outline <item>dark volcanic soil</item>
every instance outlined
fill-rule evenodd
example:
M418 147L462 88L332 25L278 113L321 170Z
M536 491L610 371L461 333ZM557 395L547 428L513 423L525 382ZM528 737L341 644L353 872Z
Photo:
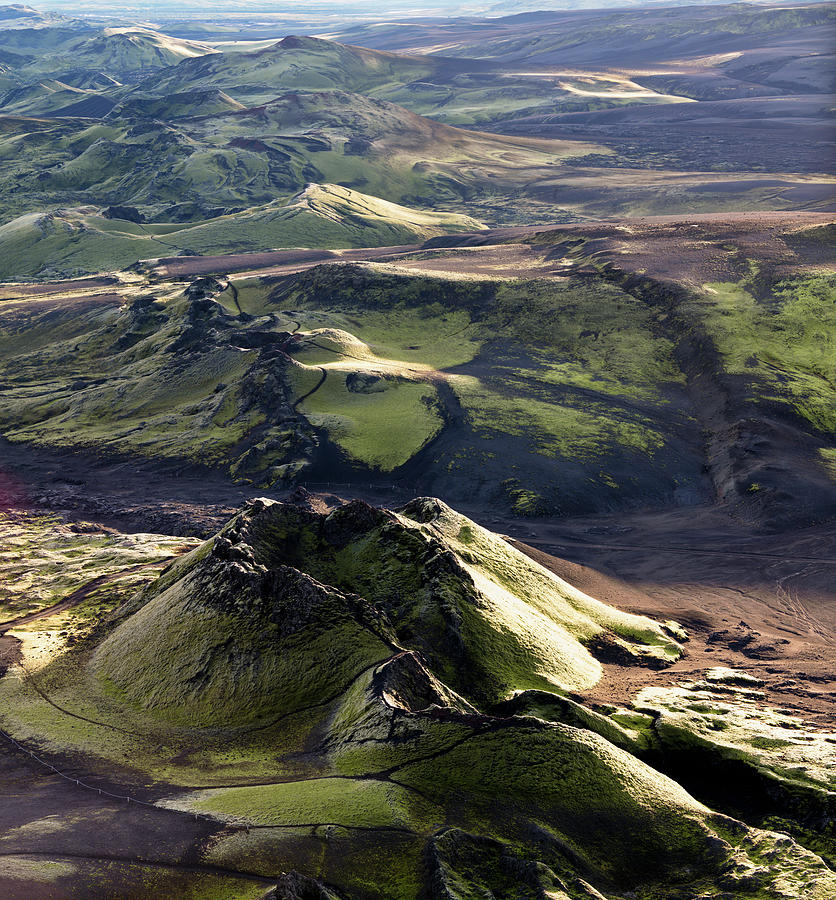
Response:
M0 790L4 799L0 807L0 834L4 835L0 861L0 896L6 900L58 900L83 896L89 898L138 897L136 882L156 884L155 896L170 897L186 896L196 874L218 879L229 877L262 883L266 891L274 880L200 864L200 851L214 836L224 831L224 826L205 819L107 797L59 776L15 746L0 733ZM18 856L32 861L34 881L8 876L4 871L4 858ZM47 863L54 871L56 862L69 864L71 874L56 872L53 882L46 884L41 876ZM84 778L84 771L73 768L72 760L59 760L53 753L48 758L70 772ZM112 785L99 782L105 790Z
M36 450L28 446L10 443L0 437L0 509L40 509L58 512L73 520L91 521L128 531L140 531L188 536L207 536L213 533L247 497L259 492L234 484L216 471L185 463L163 463L134 459L102 458L89 454Z
M836 675L832 666L836 644L836 525L823 525L781 534L757 534L714 509L694 508L677 512L611 516L518 525L515 533L525 533L520 549L584 591L621 609L683 624L691 635L684 658L671 668L657 672L631 671L627 667L607 666L607 675L588 697L603 702L628 702L642 686L698 678L710 666L727 666L751 672L764 680L767 702L832 723L836 699Z

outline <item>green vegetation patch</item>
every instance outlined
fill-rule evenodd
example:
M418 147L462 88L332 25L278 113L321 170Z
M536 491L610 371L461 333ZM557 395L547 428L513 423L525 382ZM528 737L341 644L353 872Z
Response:
M670 490L699 480L698 459L680 461L681 428L691 428L684 377L675 360L673 339L665 333L664 313L601 279L512 280L426 276L380 264L343 266L321 266L279 283L266 300L256 300L258 312L276 308L322 328L338 329L357 338L363 346L330 343L310 330L295 356L307 365L330 364L341 369L431 377L443 393L441 400L449 418L463 420L473 439L489 448L492 441L519 446L519 460L533 453L577 467L598 489L614 496L634 490L644 467L685 466L688 470ZM521 515L544 514L562 504L554 484L546 490L539 473L513 486L508 499ZM306 413L329 394L312 396L301 409ZM455 458L444 459L451 472L458 467ZM386 395L381 389L371 400L383 401ZM612 465L614 457L633 462Z
M447 752L442 758L408 765L397 771L396 780L415 787L432 799L468 798L470 816L512 803L518 814L531 816L564 839L592 870L613 879L645 878L648 871L664 872L674 881L682 877L681 868L705 853L705 810L673 782L593 734L560 725L529 724L524 720L474 737Z
M210 790L185 796L170 802L175 808L212 813L222 818L258 825L290 826L311 825L338 825L357 828L391 828L426 831L441 813L440 809L407 788L381 780L335 777L248 787Z
M829 436L836 431L836 275L815 275L786 278L764 286L756 265L752 263L752 274L738 283L708 284L693 309L703 320L719 351L728 372L746 377L753 386L754 400L779 403L808 422L816 430Z
M11 881L21 896L34 896L46 892L73 892L81 887L89 898L104 898L116 891L125 896L175 896L184 900L263 900L272 886L267 878L255 878L242 874L204 871L171 865L140 861L132 862L103 858L54 855L46 858L41 855L12 854L3 856L0 866L0 878L7 887Z
M397 380L384 380L380 391L365 393L349 390L346 374L331 370L320 390L303 402L301 410L312 424L327 431L331 440L343 448L351 458L371 468L390 471L405 463L433 438L443 425L437 409L436 391L430 384Z
M669 636L661 625L645 617L626 613L585 594L542 566L530 559L497 535L468 520L438 500L416 500L400 511L403 516L427 523L430 532L440 535L460 556L478 587L486 591L488 596L513 596L529 605L535 617L530 620L531 631L536 632L544 626L537 621L540 616L559 624L582 642L590 642L605 629L610 630L622 640L627 655L645 656L671 662L681 655L681 646ZM572 664L584 669L584 662L574 657ZM461 540L462 529L466 526L465 541Z
M102 531L94 526L68 526L55 516L38 516L22 513L0 514L0 623L38 612L63 600L80 589L90 587L90 593L83 605L61 617L86 618L101 610L97 602L109 592L118 597L150 581L173 556L194 546L194 540L144 534L120 535ZM98 590L94 587L97 580L102 583ZM44 626L33 623L29 627L39 628Z
M137 260L176 255L248 252L271 248L314 247L333 248L407 244L450 232L479 230L484 227L480 221L460 214L413 209L335 185L310 185L299 195L194 223L141 223L103 217L98 209L84 206L29 213L0 225L0 278L55 277L117 271L133 265Z
M280 716L334 699L366 668L391 654L386 627L361 601L355 602L292 569L269 574L260 569L223 559L224 550L216 544L210 555L181 579L154 596L120 626L98 647L92 665L94 674L121 700L171 722L196 725L245 724Z

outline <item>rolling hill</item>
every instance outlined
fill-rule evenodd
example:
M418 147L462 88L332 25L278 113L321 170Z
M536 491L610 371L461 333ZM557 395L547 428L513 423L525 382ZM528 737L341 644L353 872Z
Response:
M680 99L610 76L600 75L591 79L596 91L585 96L558 74L522 72L518 73L504 65L478 60L450 59L439 56L395 54L355 47L316 38L290 36L270 47L250 52L229 53L192 61L143 80L141 90L159 95L211 86L219 87L250 107L271 100L279 91L294 90L316 91L339 89L392 101L419 113L453 125L485 124L544 110L551 112L595 108L634 103L675 102Z
M101 71L116 76L136 78L143 72L175 65L184 60L214 52L211 47L195 42L177 39L148 28L137 26L98 28L79 23L75 25L61 25L24 29L0 29L0 49L23 57L23 64L16 74L22 81L39 74L87 71L92 72Z
M101 27L70 20L0 31L0 139L2 219L7 241L40 222L17 271L6 265L6 277L90 272L165 253L218 253L292 246L332 247L344 232L324 224L326 218L293 217L296 236L282 207L310 184L330 184L414 211L412 218L431 212L497 225L565 222L619 216L766 209L832 209L832 179L821 163L832 149L825 46L832 19L828 6L777 10L717 6L620 13L605 20L596 12L546 13L479 22L464 20L449 23L449 42L430 53L393 53L311 37L290 37L253 51L223 51L140 27ZM398 213L382 231L361 216L346 232L346 247L412 240ZM95 217L109 207L132 208L143 227L118 233ZM167 242L186 223L198 230ZM62 239L41 224L60 222ZM391 24L380 29L380 41L394 34ZM404 36L415 31L408 23L397 26Z
M384 49L438 56L452 67L457 59L472 67L473 76L454 78L449 87L453 116L460 99L468 98L481 126L501 132L598 141L612 150L611 160L630 168L656 166L683 171L822 171L834 151L832 134L833 48L836 25L832 4L780 8L734 5L702 6L605 12L584 10L534 13L485 21L464 19L440 24L417 20L346 29L331 33L336 39ZM447 116L446 106L432 110L431 103L446 96L442 85L430 92L416 83L385 96L429 116ZM528 79L509 77L505 94L475 67L528 74ZM763 104L750 106L711 102L768 98ZM550 101L525 92L538 84L549 89ZM596 111L609 109L613 115L598 115Z
M333 39L379 49L482 60L502 57L504 63L522 62L540 68L555 66L606 66L615 58L626 68L634 61L640 64L668 64L702 60L704 66L730 66L732 71L744 69L747 55L759 56L767 71L750 73L757 76L781 69L789 55L799 56L825 52L834 22L833 5L824 3L774 8L740 4L697 5L641 10L583 10L539 11L508 17L429 22L404 17L396 23L341 28L333 33Z
M391 202L443 211L446 203L477 217L479 209L504 192L518 191L535 178L558 172L565 158L597 149L592 145L495 136L458 130L429 120L387 102L341 92L286 93L259 107L239 110L217 96L172 96L163 105L198 108L202 102L219 103L230 111L167 122L156 119L54 120L0 117L0 154L6 162L0 184L7 217L39 207L88 205L94 196L102 205L138 206L149 221L199 220L293 196L311 182L338 184Z
M491 223L559 222L600 215L605 208L624 215L733 208L830 208L831 178L759 174L745 179L727 172L708 175L622 169L605 146L576 140L545 140L474 132L443 125L382 100L334 91L286 93L259 107L242 108L222 92L198 91L141 101L131 94L123 103L135 112L124 119L117 108L103 119L0 116L0 195L3 199L7 240L15 240L21 226L79 217L68 209L132 207L145 226L131 231L165 245L165 235L187 222L202 229L170 243L164 255L174 252L223 252L279 246L333 246L338 233L328 226L319 235L309 219L295 238L287 228L275 229L276 218L266 207L288 201L310 184L331 184L381 200L414 210L414 219L429 211ZM120 266L125 254L108 255L114 240L96 237L114 227L94 220L91 228L62 228L72 245L66 254L60 242L38 240L21 258L21 269L5 268L7 277L45 272L91 272ZM371 227L364 239L356 220L349 246L376 245L382 233ZM246 238L226 227L230 216L243 216ZM164 254L137 242L135 259ZM388 229L390 239L405 234L397 213ZM117 241L127 253L129 237L121 233ZM165 111L168 121L141 113ZM76 255L77 263L69 267L60 261ZM102 246L103 257L87 251ZM226 230L226 246L217 239Z
M435 60L394 54L357 47L350 47L317 38L290 36L270 47L252 52L222 54L192 60L166 72L159 73L143 85L144 89L163 95L199 87L210 87L227 91L249 106L256 106L286 91L324 91L337 90L363 94L382 85L420 80L430 75L440 66Z
M335 185L310 185L293 198L217 217L202 223L147 224L118 217L109 209L82 208L58 210L54 213L25 215L0 226L0 277L45 277L51 273L80 274L91 271L124 269L141 260L178 253L201 254L228 252L262 251L271 247L311 246L331 248L405 244L456 231L470 231L483 227L478 221L463 215L414 210ZM137 210L127 210L121 215L130 215Z

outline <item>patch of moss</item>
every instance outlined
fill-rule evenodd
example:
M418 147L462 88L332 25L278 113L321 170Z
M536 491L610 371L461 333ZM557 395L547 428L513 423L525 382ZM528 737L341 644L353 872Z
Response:
M169 807L211 813L221 818L258 825L288 826L313 825L334 825L352 828L392 828L396 830L425 830L440 814L440 809L402 786L378 780L333 777L250 787L215 789L188 795L168 801Z
M704 321L721 354L727 371L758 383L758 400L778 403L792 411L821 433L831 435L836 429L833 399L836 374L832 361L836 353L833 336L836 331L836 278L831 275L798 276L763 285L758 282L757 271L737 283L707 284L700 299L692 308Z
M521 487L517 479L507 479L502 485L509 499L514 514L521 517L535 517L548 515L550 507L544 498L539 494Z
M331 440L344 449L351 459L380 471L391 471L409 460L438 433L443 424L438 412L436 392L430 384L400 380L386 382L385 391L370 394L353 392L347 387L346 374L330 369L322 387L304 401L300 408L312 424L327 431Z

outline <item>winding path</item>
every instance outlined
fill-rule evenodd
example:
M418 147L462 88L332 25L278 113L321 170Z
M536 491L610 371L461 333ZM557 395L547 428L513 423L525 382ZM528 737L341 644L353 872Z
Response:
M164 560L140 564L122 569L116 572L106 574L93 579L69 594L65 598L58 602L35 612L27 614L15 619L0 623L0 636L17 627L48 617L76 606L101 587L126 575L132 574L147 568L160 565Z
M321 374L318 383L310 390L295 400L292 404L292 407L295 411L301 403L319 390L325 382L327 377L327 370L323 367L318 367Z

